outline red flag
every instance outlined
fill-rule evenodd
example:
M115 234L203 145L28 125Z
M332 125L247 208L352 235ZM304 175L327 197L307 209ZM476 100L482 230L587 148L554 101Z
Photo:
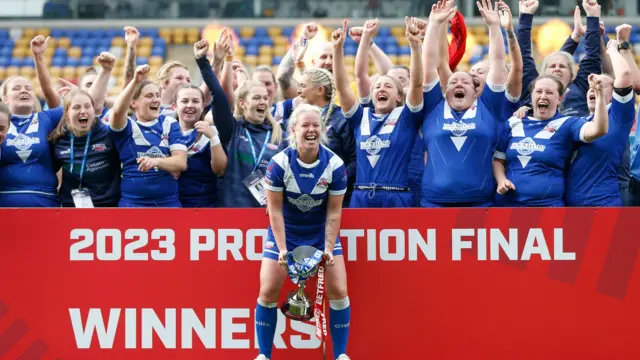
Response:
M467 31L466 26L463 15L458 11L451 20L451 26L452 40L449 46L449 64L451 71L454 71L459 63L461 61L466 49L466 45Z

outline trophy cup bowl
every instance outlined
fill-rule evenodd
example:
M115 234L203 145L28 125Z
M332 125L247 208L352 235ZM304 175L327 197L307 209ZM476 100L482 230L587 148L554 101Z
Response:
M304 291L306 283L306 279L316 274L318 269L318 264L307 274L300 274L301 279L298 282L298 289L288 294L287 298L283 303L281 307L282 313L287 317L293 320L302 321L310 320L313 316L313 311L312 302L309 300ZM297 264L301 265L305 264L306 259L310 258L319 250L311 246L301 246L293 249L293 259Z

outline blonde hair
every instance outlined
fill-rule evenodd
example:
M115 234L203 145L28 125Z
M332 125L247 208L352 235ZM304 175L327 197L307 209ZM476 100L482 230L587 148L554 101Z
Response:
M398 92L398 95L400 99L396 104L396 107L404 106L405 96L404 90L399 80L391 76L387 75L379 75L377 79L373 82L371 86L370 93L372 97L372 102L373 100L373 91L375 87L376 84L380 79L385 78L391 79L391 80L396 87Z
M176 61L169 61L162 66L158 71L156 75L156 79L161 89L164 89L164 82L169 79L171 71L175 68L180 67L188 71L188 67L180 62Z
M244 116L240 105L240 101L245 101L251 89L255 87L259 87L266 88L261 82L253 80L247 80L237 89L235 93L236 101L234 112L234 116L236 120ZM270 109L266 109L265 119L268 120L272 127L272 133L270 142L273 144L278 145L282 142L283 138L283 132L281 127L279 123L275 121L271 114Z
M293 131L301 115L305 113L312 113L317 114L320 118L322 110L318 107L313 105L306 104L298 105L291 115L288 124L289 128L287 134L287 139L289 146L294 148L297 146L296 137ZM326 124L321 120L320 140L321 144L328 144L328 139L326 135Z
M329 102L327 111L321 119L323 126L326 126L334 110L335 106L336 93L337 93L335 80L331 73L325 69L317 68L307 69L303 74L308 75L314 87L320 87L324 88L324 94L325 100Z
M570 53L563 51L557 51L545 57L542 64L542 72L545 73L548 66L548 63L551 58L558 55L563 56L566 58L569 64L569 69L571 77L571 80L573 80L575 76L575 71L576 64L574 58Z
M4 98L7 94L9 85L12 81L18 78L23 78L28 80L28 79L22 76L18 75L13 75L8 78L4 81L0 87L0 92L2 95L2 102L4 102ZM37 97L35 97L34 102L34 107L33 112L38 113L42 111L42 107Z
M55 143L69 131L68 128L69 117L68 113L72 100L78 95L83 95L88 97L93 107L95 107L94 101L90 94L83 90L78 88L71 91L64 97L63 110L63 117L54 130L50 132L47 138L49 142ZM94 125L100 122L96 119L94 119Z

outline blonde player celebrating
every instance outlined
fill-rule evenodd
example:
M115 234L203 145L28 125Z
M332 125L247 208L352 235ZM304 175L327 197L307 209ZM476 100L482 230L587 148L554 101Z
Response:
M275 155L268 165L265 182L270 222L267 241L264 249L260 275L260 290L256 312L256 329L260 352L256 360L265 360L271 357L277 318L277 302L286 275L287 253L299 246L309 245L325 252L326 260L326 290L330 305L330 328L335 359L347 360L346 350L350 321L350 307L347 292L346 271L342 249L338 236L340 227L343 198L347 187L346 171L342 160L322 144L326 139L324 124L321 120L321 108L303 103L295 109L291 117L288 130L290 147Z

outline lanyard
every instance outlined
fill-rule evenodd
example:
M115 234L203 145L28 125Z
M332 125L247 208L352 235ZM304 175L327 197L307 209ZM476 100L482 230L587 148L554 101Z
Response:
M255 163L253 171L257 169L266 149L268 142L270 141L271 131L269 130L266 135L262 148L258 157L256 157L256 153L253 141L251 136L248 130L245 127L245 131L250 144L251 149L253 158Z
M83 187L82 186L83 174L85 169L88 152L90 142L91 134L91 130L86 137L86 142L82 159L80 173L80 181L79 188ZM74 163L74 142L75 136L71 132L70 139L70 172L73 173Z

